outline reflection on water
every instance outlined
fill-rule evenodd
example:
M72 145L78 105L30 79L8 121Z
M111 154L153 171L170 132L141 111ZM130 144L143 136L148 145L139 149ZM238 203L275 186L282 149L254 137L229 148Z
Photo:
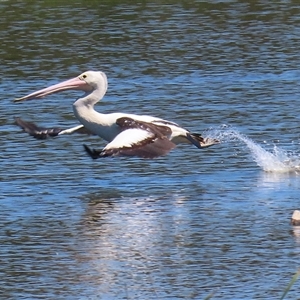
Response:
M266 186L269 185L274 187L274 188L278 187L277 188L281 185L286 185L286 187L287 187L293 183L294 184L298 185L298 181L300 185L300 183L298 179L298 175L294 173L288 173L290 172L283 173L263 172L260 177L259 182L260 182Z
M295 166L299 145L298 97L299 93L299 4L290 2L272 2L200 1L171 3L115 1L89 2L79 1L0 2L1 47L0 51L3 74L0 79L2 95L0 115L0 157L1 161L0 182L0 261L0 299L203 299L214 290L216 299L278 299L299 265L298 229L290 226L290 216L295 209L299 209L299 175L292 173L278 174L261 171L272 166L267 159L271 148L282 149ZM240 140L231 140L202 151L186 145L179 146L166 157L151 161L132 158L111 159L92 161L83 153L83 142L99 148L104 144L97 137L68 136L42 141L33 140L13 125L13 117L19 116L46 126L70 127L77 124L71 106L79 94L68 92L35 101L17 104L12 102L14 98L79 74L89 69L106 71L110 90L96 109L103 112L120 111L158 116L178 123L194 132L204 133L212 129L218 130L223 123L238 129ZM290 298L298 298L298 282L290 292ZM285 161L271 150L276 163Z

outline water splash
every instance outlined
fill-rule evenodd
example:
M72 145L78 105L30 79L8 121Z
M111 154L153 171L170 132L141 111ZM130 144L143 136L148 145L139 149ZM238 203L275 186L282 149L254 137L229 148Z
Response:
M282 173L295 173L300 174L300 159L299 155L284 150L280 148L275 145L272 151L268 151L258 144L246 136L242 134L237 130L231 127L226 125L222 125L221 128L208 130L205 135L220 140L221 143L232 142L241 142L245 144L251 155L253 159L257 164L262 169L267 172Z

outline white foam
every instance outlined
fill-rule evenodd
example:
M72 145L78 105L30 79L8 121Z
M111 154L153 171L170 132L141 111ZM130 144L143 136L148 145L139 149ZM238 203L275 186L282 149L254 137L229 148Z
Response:
M208 130L205 134L205 136L218 139L222 143L237 141L241 142L245 144L251 155L253 159L257 164L262 169L267 172L282 173L286 173L291 172L300 173L300 160L299 155L294 154L284 150L274 145L273 151L268 151L252 140L246 136L242 134L237 130L225 125L222 125L221 128Z

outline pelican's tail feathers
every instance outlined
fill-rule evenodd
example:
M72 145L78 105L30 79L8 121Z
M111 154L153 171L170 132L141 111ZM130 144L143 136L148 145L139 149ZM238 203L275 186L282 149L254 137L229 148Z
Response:
M200 135L202 134L194 133L188 133L187 135L187 139L193 144L197 147L200 148L206 148L216 144L219 144L220 142L219 140L212 138L207 137L205 138Z

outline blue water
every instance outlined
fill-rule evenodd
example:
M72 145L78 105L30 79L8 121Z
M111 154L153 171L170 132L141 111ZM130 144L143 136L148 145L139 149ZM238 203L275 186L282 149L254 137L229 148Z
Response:
M0 193L0 298L7 299L203 299L214 291L213 299L279 299L299 265L300 243L299 230L289 224L293 210L299 209L299 78L299 6L292 3L239 3L231 1L161 3L141 2L137 4L115 1L98 4L80 1L56 3L52 1L29 3L3 1L0 5L2 71L0 86L2 97L0 104L0 146L1 152ZM65 92L34 101L14 104L13 99L77 75L89 69L106 71L109 82L108 93L96 109L103 112L125 112L154 115L179 123L192 131L218 137L223 143L201 151L191 146L181 144L167 156L154 160L144 160L136 158L116 158L93 161L84 153L82 143L100 149L106 143L95 137L78 135L66 136L41 141L31 138L14 125L13 117L18 116L44 126L70 127L78 124L73 115L72 104L80 94L76 92ZM290 300L298 298L299 282L296 282L289 293Z

